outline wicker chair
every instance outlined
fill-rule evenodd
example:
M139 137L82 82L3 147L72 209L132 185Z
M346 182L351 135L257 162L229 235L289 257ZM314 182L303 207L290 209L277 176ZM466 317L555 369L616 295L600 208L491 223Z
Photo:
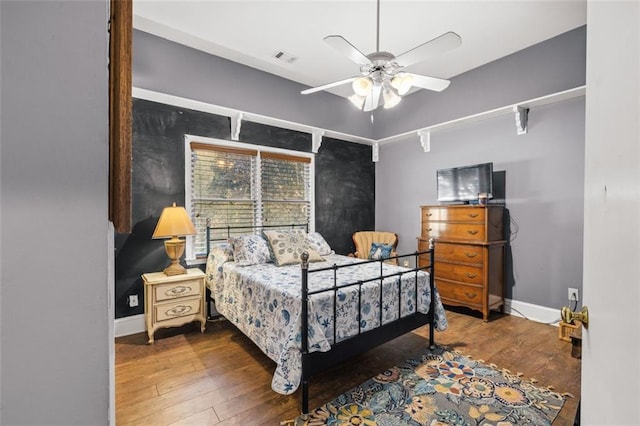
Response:
M398 242L398 237L396 233L381 231L358 231L351 236L355 246L356 251L349 256L351 256L363 259L368 259L371 249L372 244L375 243L388 244L392 246L391 256L397 256L396 250ZM398 264L397 259L392 259L387 262L391 263Z

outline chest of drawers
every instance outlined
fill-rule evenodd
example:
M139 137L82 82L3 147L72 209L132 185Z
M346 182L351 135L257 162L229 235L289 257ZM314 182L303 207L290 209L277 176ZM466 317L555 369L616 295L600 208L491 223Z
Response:
M490 310L504 307L504 250L506 242L503 238L503 206L438 205L438 206L421 206L421 234L418 240L418 251L428 250L428 242L431 237L435 240L435 281L444 304L463 306L481 312L484 322L488 320ZM419 258L420 267L428 265L428 255Z

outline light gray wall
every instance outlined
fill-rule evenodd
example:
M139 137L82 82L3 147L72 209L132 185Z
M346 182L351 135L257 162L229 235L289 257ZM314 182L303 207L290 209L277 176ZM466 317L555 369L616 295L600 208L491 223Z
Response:
M134 34L133 49L133 86L244 111L364 137L371 138L373 133L369 115L358 110L344 98L325 92L320 92L309 95L301 95L300 91L309 87L187 47L175 43L141 31L135 30Z
M108 423L109 380L109 351L113 341L109 335L108 292L114 288L108 282L107 215L108 161L108 103L107 40L108 4L106 0L80 1L4 1L0 1L1 78L1 152L0 175L1 227L1 374L0 424L7 425L98 425Z
M512 262L512 276L507 289L507 298L548 307L558 308L567 303L567 287L582 288L583 175L584 167L584 97L531 110L529 118L529 134L518 136L513 115L507 115L476 124L431 134L431 152L425 153L417 139L381 146L376 171L376 228L399 232L399 251L406 253L417 250L416 237L420 235L420 205L437 204L436 169L488 162L493 162L495 171L506 171L506 204L512 220L510 250Z
M586 46L586 27L582 26L453 78L449 87L441 93L422 90L405 97L397 107L389 110L377 109L374 124L374 135L379 139L492 109L584 85L585 81Z

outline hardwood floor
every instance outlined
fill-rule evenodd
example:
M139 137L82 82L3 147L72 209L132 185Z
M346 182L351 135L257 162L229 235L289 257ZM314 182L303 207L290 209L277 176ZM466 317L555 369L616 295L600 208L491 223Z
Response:
M157 330L154 345L147 345L146 332L116 339L116 425L279 425L281 420L296 418L300 409L299 391L289 397L271 391L270 383L275 364L249 340L226 321L208 322L206 332L201 334L197 323L178 328ZM554 425L572 425L580 394L580 361L571 357L571 344L558 339L558 328L512 316L494 314L486 324L479 317L448 310L449 329L436 333L436 343L450 346L472 357L523 374L525 378L535 378L541 386L553 386L556 391L571 393L575 398L568 398ZM428 328L424 327L355 358L351 361L314 377L310 387L311 407L319 406L361 382L419 352L428 344Z

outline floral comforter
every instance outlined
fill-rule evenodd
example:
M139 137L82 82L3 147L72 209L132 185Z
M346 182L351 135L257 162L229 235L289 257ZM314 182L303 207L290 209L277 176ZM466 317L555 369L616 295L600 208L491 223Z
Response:
M299 265L277 267L272 262L241 267L232 261L220 265L217 274L208 270L213 262L208 262L207 279L218 311L245 334L268 356L278 364L272 382L273 391L283 394L291 394L297 389L301 378L301 332L301 269ZM309 307L309 351L329 351L334 339L338 342L357 334L359 325L364 332L380 326L380 310L382 310L382 325L398 318L400 311L402 317L415 312L428 313L431 297L429 289L428 272L419 272L417 276L418 301L415 292L416 272L403 275L400 286L398 276L384 279L381 290L379 280L363 284L358 319L358 285L350 286L338 291L336 299L336 317L334 323L333 312L334 297L332 291L312 295ZM333 271L311 272L331 265L355 264L351 267L338 269L337 284L347 284L380 276L380 264L376 262L358 265L359 259L338 255L325 256L325 262L311 263L309 267L309 291L320 290L333 285ZM448 326L439 295L436 291L436 329L443 330ZM383 275L405 269L394 265L383 264Z

